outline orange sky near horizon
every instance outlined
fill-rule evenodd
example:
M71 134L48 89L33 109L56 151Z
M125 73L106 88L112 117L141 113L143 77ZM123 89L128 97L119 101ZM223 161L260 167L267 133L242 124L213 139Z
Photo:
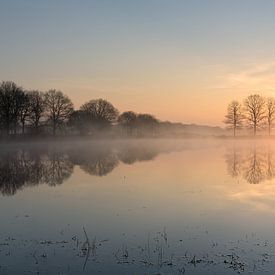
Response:
M72 99L76 108L90 99L103 98L109 100L120 112L131 110L138 112L154 114L158 119L179 122L222 126L228 103L232 100L242 100L249 94L258 93L264 96L275 96L275 53L274 48L275 2L271 0L262 1L254 0L197 0L191 1L141 0L137 1L121 0L114 1L106 0L84 0L79 2L74 0L40 1L2 0L0 12L0 31L1 35L0 64L0 80L11 80L27 89L38 89L43 91L54 88L63 91Z
M217 66L203 66L201 65L189 72L168 70L163 71L156 68L149 73L133 71L129 70L112 75L108 78L104 79L99 78L89 79L73 77L68 80L64 74L64 79L48 79L36 77L35 80L18 82L18 84L30 89L38 89L47 90L53 88L60 90L67 94L74 101L75 108L79 108L83 103L91 99L102 98L109 100L121 112L129 110L142 113L150 113L155 115L158 119L176 122L202 124L223 126L223 121L228 103L232 100L239 100L241 103L249 94L258 93L264 96L269 97L275 96L275 64L252 64L248 69L237 72Z

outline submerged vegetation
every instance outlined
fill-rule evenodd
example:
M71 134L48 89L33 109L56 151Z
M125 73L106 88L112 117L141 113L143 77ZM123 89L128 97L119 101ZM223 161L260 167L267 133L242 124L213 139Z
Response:
M233 274L263 272L268 272L275 255L269 252L274 250L273 242L268 242L259 238L256 234L246 235L237 240L219 243L209 241L206 246L200 252L188 247L188 238L171 241L167 240L167 233L165 228L157 232L148 233L145 237L141 237L133 245L129 246L132 240L131 236L116 236L121 240L115 245L111 243L115 241L108 238L97 239L96 235L91 241L85 227L83 227L83 233L74 231L69 224L65 229L68 233L64 236L62 229L60 234L54 239L25 240L21 242L15 238L11 237L6 237L0 244L2 248L0 253L5 262L1 269L6 273L14 271L14 267L11 263L12 256L24 252L26 264L33 273L46 274L53 267L63 271L59 274L78 274L82 268L82 273L89 274L107 273L109 265L116 270L123 271L127 270L134 274L138 271L143 271L142 274L194 274L194 272L206 272L203 274L213 271L221 272L227 270L228 274ZM204 237L210 234L201 230L204 228L190 228L187 226L184 233L190 238L194 231L199 235L194 239L197 241L203 241ZM61 265L63 253L73 259L73 264L65 265ZM128 274L115 272L114 274ZM23 217L26 219L30 217Z

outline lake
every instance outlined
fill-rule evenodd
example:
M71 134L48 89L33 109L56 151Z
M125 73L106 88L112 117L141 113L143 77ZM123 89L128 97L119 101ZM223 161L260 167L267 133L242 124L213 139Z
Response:
M97 141L6 144L0 146L0 216L1 220L0 241L0 274L222 274L263 274L275 274L275 146L269 141L196 140L172 140Z

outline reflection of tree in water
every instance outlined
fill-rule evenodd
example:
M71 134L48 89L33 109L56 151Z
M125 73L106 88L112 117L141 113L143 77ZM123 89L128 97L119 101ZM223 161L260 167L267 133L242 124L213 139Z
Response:
M127 164L132 164L138 161L144 161L151 160L160 153L160 150L155 147L147 145L143 145L123 144L115 146L108 144L103 147L90 146L90 147L83 146L79 146L74 149L70 151L70 155L71 159L74 164L79 166L82 170L91 175L102 176L106 175L111 172L114 168L118 166L119 162L120 161Z
M79 165L82 170L91 175L102 176L106 175L112 171L118 164L118 159L116 153L108 146L104 148L99 148L89 147L91 148L83 147L77 147L76 150L71 152L70 155L71 159L75 165Z
M155 144L143 143L100 143L88 143L76 144L70 147L66 146L40 145L16 147L0 150L0 192L4 195L14 195L16 191L22 189L27 186L32 186L40 184L47 184L51 186L60 185L70 177L73 172L74 165L78 165L82 170L91 175L100 176L108 175L118 165L120 161L128 164L132 164L138 161L142 161L151 160L160 153L173 151L174 149L179 150L178 146L160 146Z
M265 154L254 148L251 153L247 156L246 162L244 168L244 177L247 181L248 182L252 184L257 184L265 180L266 176L266 167L267 163L266 161Z
M155 148L151 148L147 146L134 146L130 147L122 147L118 152L118 156L120 161L127 164L132 164L138 161L146 161L154 159L158 154L159 153L157 149Z
M0 192L4 195L14 195L16 191L26 186L37 185L41 183L46 183L50 185L62 184L72 174L73 166L71 162L60 152L51 152L44 150L36 150L20 149L18 150L7 150L0 154Z
M7 195L11 195L15 194L17 190L23 187L25 183L27 178L29 178L29 176L28 169L25 169L25 163L21 160L22 155L23 152L17 152L9 153L11 152L6 152L1 156L0 161L0 189L2 194ZM17 160L21 159L20 161Z
M267 179L270 180L274 178L275 176L275 162L274 157L270 148L269 149L267 155Z
M70 160L68 155L66 153L62 152L55 151L51 151L43 160L43 176L42 181L47 184L51 186L59 185L61 184L70 177L73 171L73 164Z
M275 174L275 164L273 156L273 152L270 147L264 148L255 146L249 151L244 151L240 152L234 147L232 151L226 155L226 159L228 172L233 178L241 176L249 183L254 184L258 184L266 180L270 180L274 178Z
M241 154L238 153L235 147L234 146L233 150L232 150L226 154L226 160L228 173L231 177L235 178L239 176L240 176L242 168L242 158Z
M118 160L115 154L110 154L106 155L101 155L100 158L95 158L91 159L85 164L80 166L83 170L89 174L98 176L102 176L106 175L112 171L118 164Z

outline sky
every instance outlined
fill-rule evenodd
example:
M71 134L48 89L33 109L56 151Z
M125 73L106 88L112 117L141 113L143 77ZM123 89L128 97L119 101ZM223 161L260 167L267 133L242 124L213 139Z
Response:
M103 98L109 100L121 112L130 110L155 114L158 119L187 123L222 125L228 102L234 99L242 101L250 93L259 93L265 96L275 96L275 0L110 0L0 0L0 80L11 80L28 89L38 89L44 91L54 88L63 91L72 99L76 108L90 99Z

